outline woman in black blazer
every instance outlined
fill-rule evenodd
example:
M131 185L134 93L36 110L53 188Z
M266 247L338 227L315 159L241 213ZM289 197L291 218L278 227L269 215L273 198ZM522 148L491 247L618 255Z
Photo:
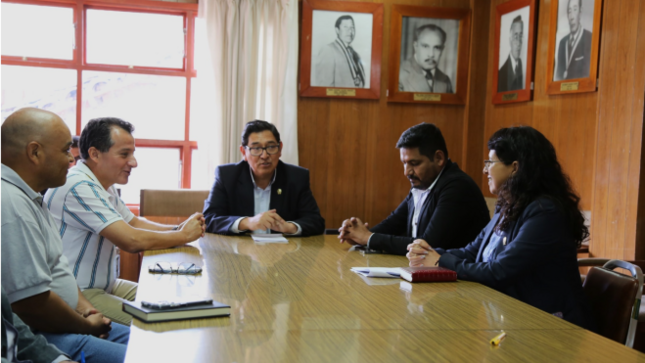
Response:
M553 146L539 131L527 126L500 129L488 141L489 155L483 171L488 177L488 185L491 192L498 196L495 215L476 239L464 248L445 250L439 248L434 249L423 240L416 240L408 246L410 266L440 266L456 271L459 279L479 282L515 298L582 327L593 329L594 325L582 287L577 261L577 249L589 233L579 208L580 199L572 188L570 180L562 171Z

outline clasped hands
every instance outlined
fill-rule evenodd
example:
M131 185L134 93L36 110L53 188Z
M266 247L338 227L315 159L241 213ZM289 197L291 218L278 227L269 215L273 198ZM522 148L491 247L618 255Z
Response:
M407 245L407 250L409 251L406 255L410 262L409 263L410 267L418 267L427 266L425 267L435 266L437 262L441 256L424 240L420 239L415 239L412 244Z
M109 335L109 331L111 330L111 320L105 316L96 309L92 307L79 310L77 308L76 312L87 320L90 325L88 333L92 335L96 336L102 339L106 339Z
M178 230L185 233L188 241L193 241L200 237L204 237L206 225L205 224L205 219L203 216L203 214L198 212L192 215L178 226Z
M239 231L252 230L250 231L261 230L265 230L269 229L287 234L294 234L298 231L298 227L294 224L286 221L280 216L277 214L276 209L272 209L266 212L260 213L252 217L248 217L241 220L238 227Z
M351 218L344 220L341 226L338 230L340 232L338 237L341 243L347 243L351 245L367 245L369 239L373 233L367 228L369 227L368 223L363 223L360 219L355 217L351 217Z

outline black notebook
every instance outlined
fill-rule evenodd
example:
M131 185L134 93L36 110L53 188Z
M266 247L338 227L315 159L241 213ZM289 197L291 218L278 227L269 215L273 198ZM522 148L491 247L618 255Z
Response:
M156 322L178 320L224 316L230 316L230 306L213 301L212 304L207 304L195 306L185 307L163 310L150 309L142 306L140 301L133 302L125 301L122 306L123 311L145 322Z

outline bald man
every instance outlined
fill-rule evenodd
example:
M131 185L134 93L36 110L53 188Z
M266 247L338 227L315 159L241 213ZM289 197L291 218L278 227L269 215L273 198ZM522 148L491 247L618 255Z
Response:
M8 117L1 127L1 146L2 202L1 206L2 286L6 292L13 311L29 326L45 336L47 340L76 361L80 361L81 348L89 362L120 362L124 360L129 334L129 327L113 323L102 315L81 293L62 251L62 242L55 222L42 201L42 196L36 191L61 186L66 182L67 169L73 158L69 151L72 143L71 133L61 118L50 112L26 107L15 112Z

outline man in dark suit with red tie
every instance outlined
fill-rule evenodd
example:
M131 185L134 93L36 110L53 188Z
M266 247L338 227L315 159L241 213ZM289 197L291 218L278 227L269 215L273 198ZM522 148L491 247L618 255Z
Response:
M583 28L580 21L581 7L581 0L569 0L567 10L570 30L570 34L566 36L560 41L558 49L556 71L554 79L556 81L570 79L584 78L589 77L592 36L591 32Z
M335 26L337 37L335 41L327 45L320 50L316 62L312 79L312 86L325 87L365 88L366 84L365 79L366 75L359 55L350 45L354 39L355 35L355 27L353 18L349 15L343 15L337 19Z
M510 29L510 53L508 58L504 64L499 70L498 77L498 92L503 92L524 89L524 81L522 63L520 56L523 40L523 22L520 15L519 15L513 19Z

